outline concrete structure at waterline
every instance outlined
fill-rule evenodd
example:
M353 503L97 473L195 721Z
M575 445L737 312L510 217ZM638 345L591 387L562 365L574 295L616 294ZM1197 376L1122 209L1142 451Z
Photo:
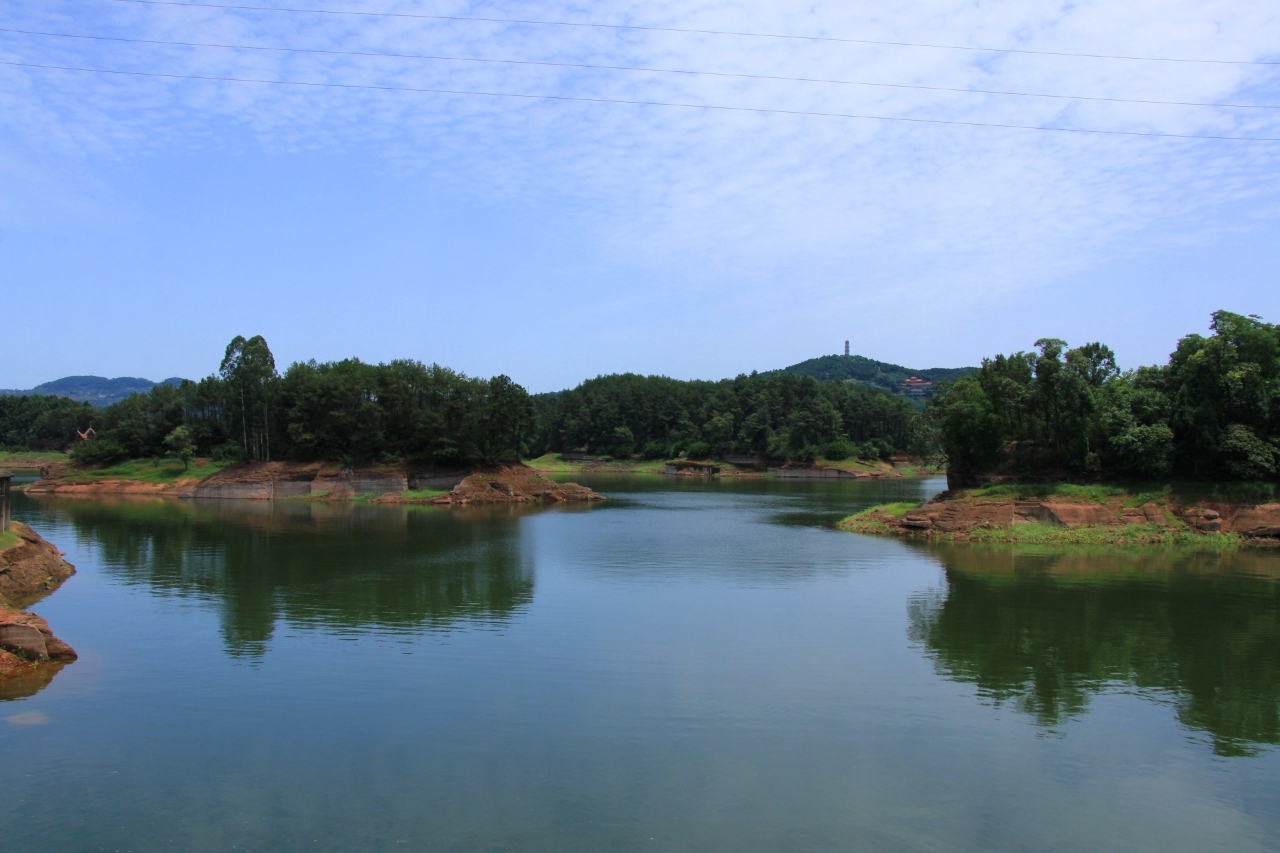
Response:
M718 476L721 472L721 466L714 463L690 460L674 460L666 462L664 472L669 475L698 476Z
M11 471L5 470L0 470L0 532L8 531L10 527L11 511L11 483L13 475Z

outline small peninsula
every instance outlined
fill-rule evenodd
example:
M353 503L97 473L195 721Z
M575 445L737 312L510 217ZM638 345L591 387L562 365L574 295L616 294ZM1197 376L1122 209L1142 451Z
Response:
M0 535L0 699L18 698L32 694L43 688L64 665L77 659L73 649L54 635L43 618L23 609L58 588L75 571L58 550L25 524L12 521L10 529Z
M930 435L946 464L948 490L922 505L895 504L872 509L842 522L844 530L977 541L1098 544L1180 543L1275 544L1280 537L1280 328L1259 318L1218 311L1212 315L1210 335L1189 334L1180 339L1166 363L1122 372L1110 347L1096 341L1073 348L1055 337L1035 341L1036 351L994 356L931 398L916 428Z
M840 528L851 532L959 542L1061 545L1188 545L1229 547L1239 545L1280 546L1280 503L1255 504L1186 495L1167 490L1145 492L1107 486L1004 484L975 489L945 491L922 503L896 503L875 507L841 521Z

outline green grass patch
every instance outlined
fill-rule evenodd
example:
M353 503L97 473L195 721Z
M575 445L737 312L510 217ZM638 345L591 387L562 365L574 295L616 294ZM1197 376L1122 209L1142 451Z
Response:
M1012 500L1041 500L1058 497L1084 502L1105 504L1119 497L1123 506L1129 508L1137 507L1149 502L1164 504L1170 500L1174 490L1170 484L1137 483L1133 484L1118 483L1100 484L1040 483L1005 483L968 490L970 496L981 499Z
M193 478L203 479L223 469L232 463L226 461L196 460L185 470L181 462L174 460L154 460L134 459L105 468L79 472L73 475L73 479L101 480L125 480L161 484L171 483L177 480Z
M860 513L844 519L837 525L839 529L849 532L870 535L894 535L896 530L893 526L884 521L879 517Z
M973 497L982 499L1025 500L1055 497L1064 497L1076 500L1104 504L1116 497L1129 497L1133 493L1130 489L1117 485L1096 484L1082 485L1066 483L1001 483L970 490L968 494Z
M37 467L44 464L63 463L70 461L66 453L55 451L0 451L0 467Z
M920 502L894 502L872 507L845 518L836 525L842 530L858 533L880 535L893 535L896 531L895 527L886 521L886 517L897 518L921 507Z
M330 494L328 490L318 492L312 492L307 494L276 497L272 500L279 502L307 502L327 499Z
M968 541L977 543L1042 545L1097 546L1147 546L1186 547L1210 549L1235 548L1245 543L1244 537L1233 533L1197 533L1183 525L1168 527L1156 525L1092 526L1067 528L1049 523L1019 524L1008 528L978 528L967 532Z
M400 496L402 500L429 500L443 496L448 494L448 490L438 489L423 488L421 489L408 489L402 492Z
M560 458L559 454L549 453L536 458L524 460L524 464L540 473L561 474L594 473L664 473L666 460L642 460L620 459L579 461L566 461Z
M815 465L819 467L853 471L868 472L878 470L883 470L885 466L881 465L878 461L871 461L854 458L849 458L842 460L831 460L823 458L816 461Z
M0 550L15 547L21 540L16 530L12 529L6 531L0 532Z
M909 512L920 508L921 504L918 502L893 502L873 508L872 512L878 512L896 517L900 517Z

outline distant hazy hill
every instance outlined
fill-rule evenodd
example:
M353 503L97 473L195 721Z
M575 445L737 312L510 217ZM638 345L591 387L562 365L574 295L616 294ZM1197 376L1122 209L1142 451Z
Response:
M914 369L878 361L857 355L829 355L808 360L785 368L784 372L808 376L821 380L852 380L877 386L899 394L902 382L912 375L935 383L954 380L976 371L975 367Z
M116 403L135 393L146 393L157 384L145 378L129 377L108 378L96 376L70 376L44 383L28 390L18 390L0 389L0 395L18 396L35 395L48 395L65 397L103 407ZM164 380L164 384L179 385L183 379L176 377Z

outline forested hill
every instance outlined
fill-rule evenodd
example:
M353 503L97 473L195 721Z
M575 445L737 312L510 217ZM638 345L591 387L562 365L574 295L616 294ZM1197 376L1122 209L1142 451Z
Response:
M899 393L903 381L913 376L935 383L955 380L973 373L977 367L912 369L899 365L882 362L857 355L829 355L811 359L785 368L783 372L812 377L820 381L839 380L853 380Z
M18 396L41 395L64 397L101 408L121 401L135 393L147 393L156 383L144 378L132 377L109 378L97 376L70 376L44 383L28 390L0 390L0 396ZM183 380L179 378L169 378L158 384L179 385Z

